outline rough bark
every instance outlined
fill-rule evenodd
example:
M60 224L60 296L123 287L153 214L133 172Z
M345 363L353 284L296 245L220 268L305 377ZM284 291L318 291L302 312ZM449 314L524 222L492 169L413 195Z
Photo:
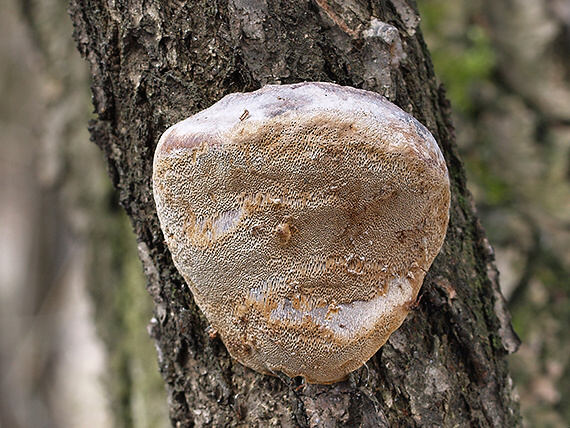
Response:
M466 188L463 167L456 153L449 106L443 90L437 86L430 58L422 38L416 9L405 1L296 1L232 0L183 2L73 0L70 8L79 50L91 65L93 100L98 118L90 123L92 139L105 152L109 173L138 238L139 251L148 279L148 290L156 304L150 331L157 345L160 369L168 389L171 420L174 426L514 426L519 423L519 411L504 357L519 345L499 290L492 252L479 223ZM170 125L210 105L229 92L254 90L267 83L292 83L302 81L329 81L379 92L420 120L434 134L446 157L452 181L451 219L445 244L425 280L416 308L389 341L366 365L352 374L348 381L329 386L305 385L301 380L260 375L231 360L220 340L208 338L206 322L172 263L158 223L151 191L152 156L160 134Z

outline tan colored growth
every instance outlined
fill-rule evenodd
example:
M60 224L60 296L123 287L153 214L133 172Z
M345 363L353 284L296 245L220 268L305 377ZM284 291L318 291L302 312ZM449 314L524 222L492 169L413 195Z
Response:
M306 83L267 87L255 92L229 95L211 107L169 128L159 141L154 160L154 194L162 230L176 266L189 285L200 308L222 338L231 355L245 365L263 373L282 372L292 377L304 376L308 382L327 384L345 379L348 373L360 367L384 344L392 332L400 326L416 298L425 275L444 241L449 215L450 188L445 161L432 135L416 120L376 93L325 83Z

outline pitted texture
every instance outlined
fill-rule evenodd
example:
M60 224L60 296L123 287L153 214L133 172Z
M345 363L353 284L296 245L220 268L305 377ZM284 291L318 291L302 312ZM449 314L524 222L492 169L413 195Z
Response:
M417 295L424 277L443 242L449 217L449 182L445 162L432 136L419 122L377 94L325 83L307 83L295 85L269 86L253 93L229 95L208 109L168 129L161 139L155 153L153 184L159 219L173 260L190 287L201 310L221 336L231 355L247 366L264 373L282 372L290 376L304 376L308 382L329 383L339 381L366 362L402 323Z

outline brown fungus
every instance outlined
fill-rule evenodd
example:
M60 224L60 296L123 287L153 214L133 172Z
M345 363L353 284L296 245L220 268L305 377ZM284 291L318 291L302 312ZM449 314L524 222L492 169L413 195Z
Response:
M175 264L192 291L197 303L226 345L231 355L242 363L262 373L282 372L289 376L304 376L308 382L327 384L345 379L348 373L362 366L403 322L444 239L449 217L450 190L446 163L432 135L418 121L376 93L325 83L304 83L292 85L268 86L254 92L228 95L213 106L169 128L159 141L154 160L154 195L161 226Z

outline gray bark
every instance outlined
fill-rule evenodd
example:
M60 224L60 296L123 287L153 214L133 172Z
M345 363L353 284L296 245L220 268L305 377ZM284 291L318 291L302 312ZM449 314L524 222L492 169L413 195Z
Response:
M114 186L134 228L155 309L151 332L158 350L159 366L167 387L171 421L174 426L517 426L521 419L504 357L519 346L498 286L492 250L479 223L465 185L464 171L456 152L449 106L443 90L436 83L432 65L418 26L419 20L414 6L402 0L364 2L357 0L338 2L322 0L281 2L256 0L146 2L73 0L70 7L78 48L91 67L93 100L98 117L89 124L93 141L103 150ZM304 385L301 380L264 376L250 370L231 359L220 340L208 337L207 324L173 265L159 226L151 191L152 157L159 136L168 126L214 103L227 93L253 90L269 83L291 83L305 81L331 81L381 93L429 127L445 154L452 182L451 223L444 246L426 278L416 307L384 347L347 381L329 386Z

